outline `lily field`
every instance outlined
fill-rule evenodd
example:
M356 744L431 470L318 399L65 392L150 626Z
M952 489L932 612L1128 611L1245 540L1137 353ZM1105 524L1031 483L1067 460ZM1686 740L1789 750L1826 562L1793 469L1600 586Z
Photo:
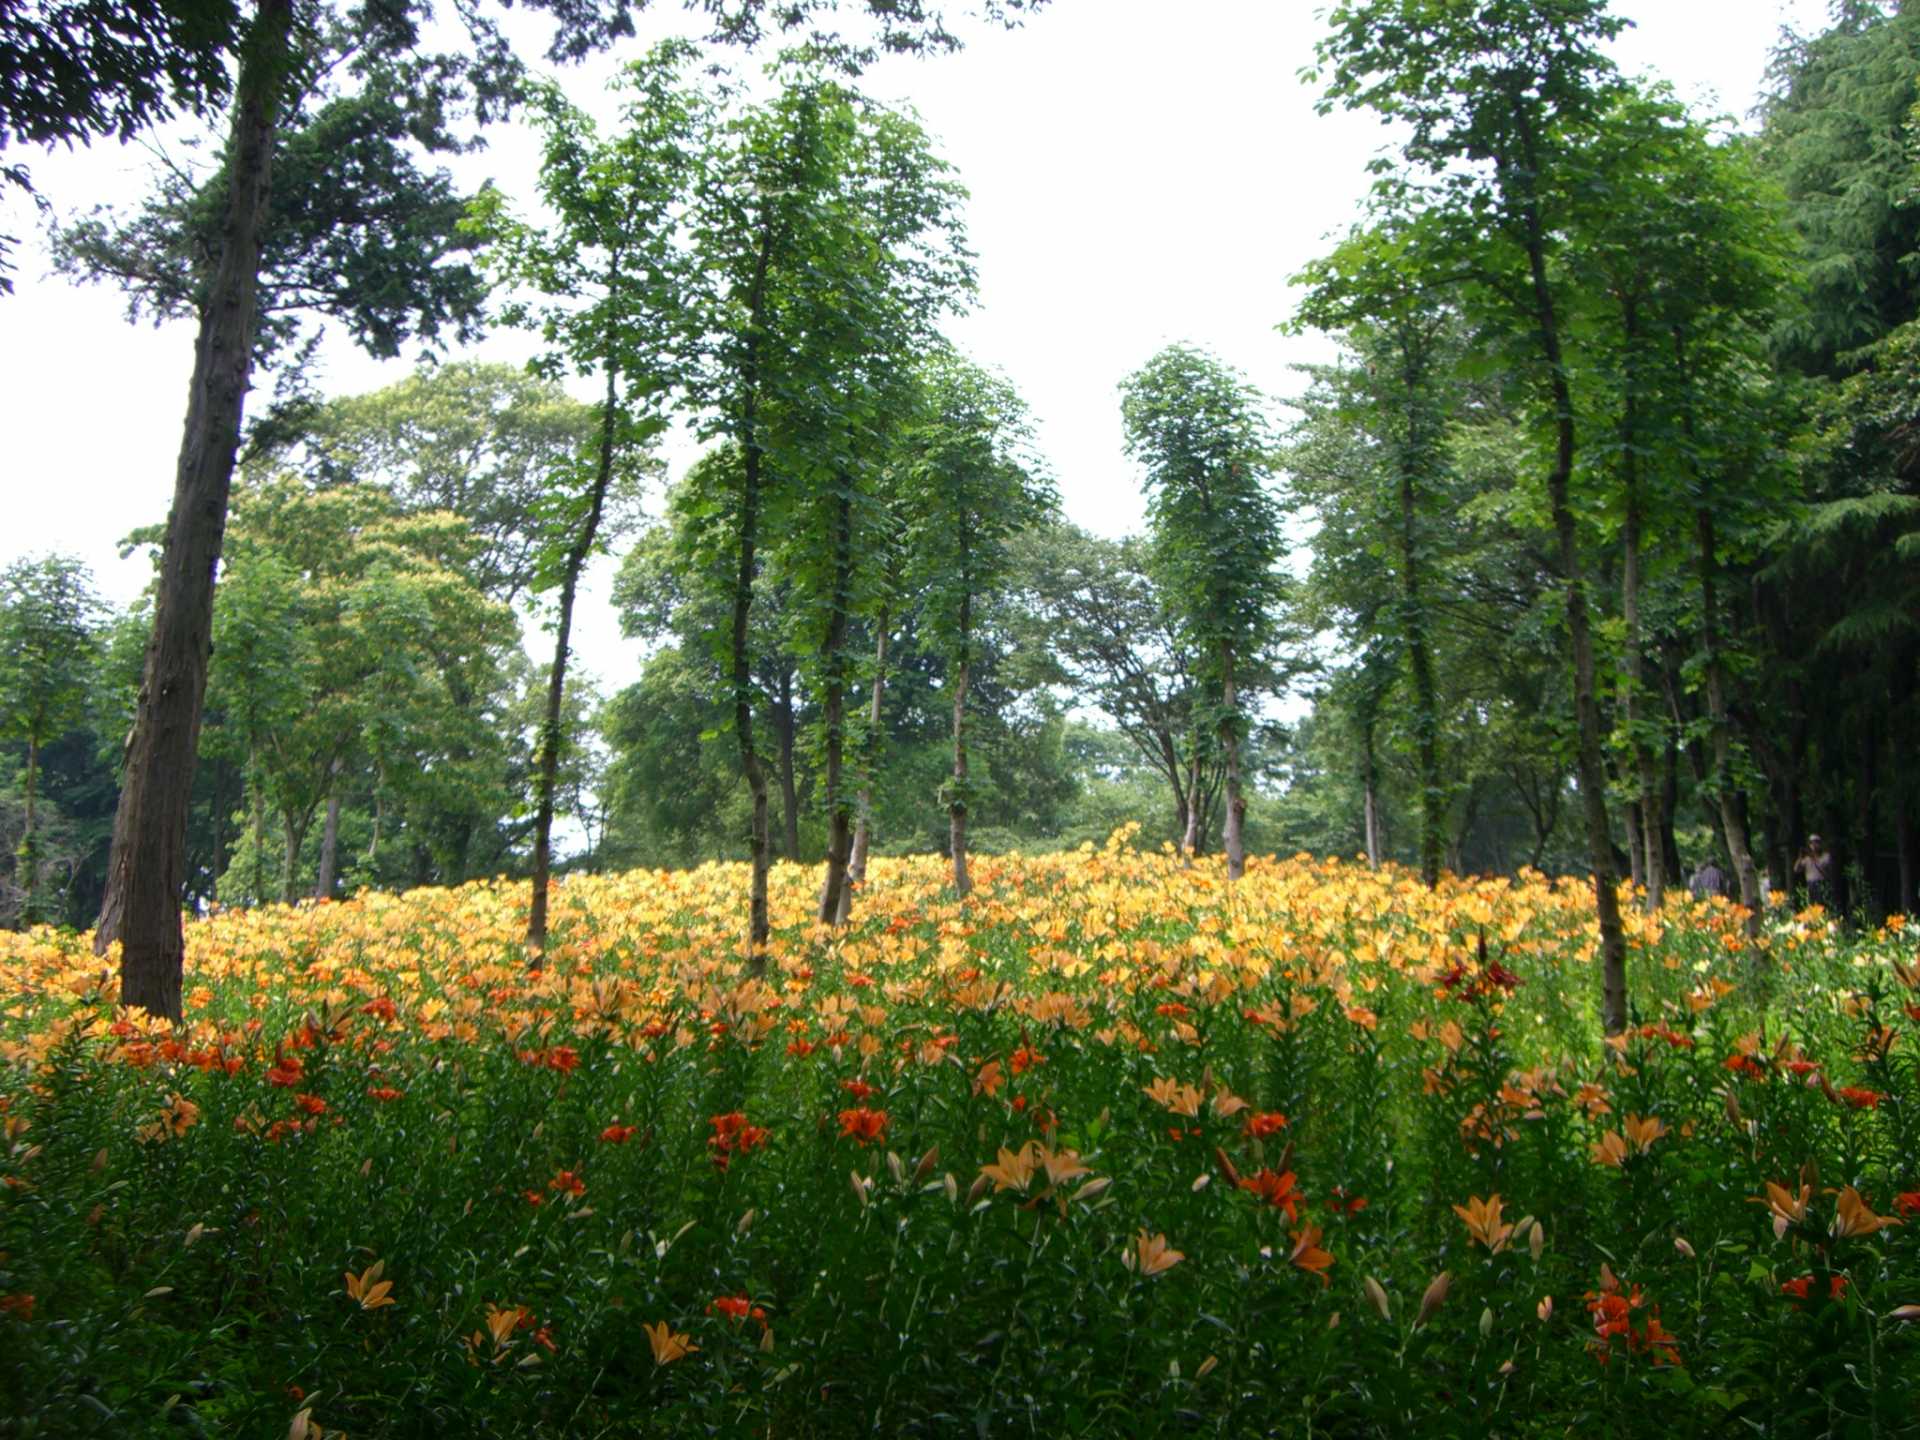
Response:
M527 966L523 882L223 913L188 925L187 1024L176 1030L114 1005L113 958L50 929L0 939L0 1435L491 1436L1920 1434L1920 923L1848 931L1817 911L1770 910L1754 936L1725 902L1630 911L1633 1028L1603 1042L1591 888L1571 880L1448 880L1430 893L1408 872L1335 861L1255 859L1233 887L1218 862L1133 850L1124 831L1102 850L977 860L973 896L955 899L939 857L875 862L845 932L812 925L818 870L775 869L773 945L762 978L743 957L744 867L570 878L556 887L547 964Z

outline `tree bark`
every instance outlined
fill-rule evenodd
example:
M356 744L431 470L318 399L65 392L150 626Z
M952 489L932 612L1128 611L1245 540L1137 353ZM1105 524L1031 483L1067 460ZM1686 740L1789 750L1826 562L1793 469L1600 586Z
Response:
M1202 842L1202 768L1198 735L1193 738L1189 770L1188 790L1185 799L1185 831L1182 843L1183 852L1190 861L1199 854Z
M1855 870L1859 877L1859 893L1850 897L1849 912L1876 922L1882 917L1879 904L1878 857L1874 801L1877 789L1878 732L1872 714L1866 713L1860 716L1854 791L1854 814L1853 818Z
M1695 511L1697 549L1702 598L1702 627L1715 784L1724 834L1740 888L1741 902L1749 912L1745 928L1750 936L1758 935L1762 901L1758 878L1750 848L1744 809L1737 801L1732 772L1732 745L1718 635L1716 579L1716 540L1711 509L1703 507Z
M252 850L252 880L249 899L254 906L265 902L266 897L264 859L266 827L266 804L265 787L260 775L259 746L257 736L252 744L249 761L250 831Z
M748 970L755 976L764 975L767 967L766 945L769 939L768 879L770 856L768 777L754 744L749 620L758 565L757 541L763 477L763 457L758 429L762 355L761 347L766 319L766 290L776 232L768 198L763 198L759 218L759 246L748 298L748 322L741 369L742 492L738 520L738 549L730 633L734 724L752 804L749 840L751 872L748 939Z
M1363 816L1365 852L1370 869L1378 869L1380 862L1376 760L1374 738L1375 728L1370 718L1363 727L1362 740Z
M336 761L334 783L330 786L323 825L321 845L314 895L315 899L329 899L333 897L337 876L337 851L341 800L338 790L339 765Z
M839 924L852 843L852 808L845 793L846 677L845 673L847 624L853 568L852 497L844 477L834 504L833 537L834 576L825 643L824 719L826 727L825 782L828 817L828 839L825 880L816 916L821 923Z
M972 888L967 862L967 789L968 759L965 734L965 704L969 680L971 597L968 593L961 599L959 657L953 671L953 696L952 719L953 757L952 793L949 800L950 844L954 889L964 898Z
M572 620L579 579L596 540L614 470L619 417L618 400L619 366L611 357L612 343L609 337L598 465L585 521L566 558L540 748L530 904L526 942L532 968L540 969L548 936L548 910L551 869L551 833L562 739L561 724ZM617 257L609 283L610 290L619 283Z
M1187 789L1182 777L1177 745L1170 729L1158 729L1154 733L1163 763L1163 772L1168 781L1173 794L1176 823L1174 829L1176 834L1180 835L1182 848L1186 846L1189 817Z
M188 818L210 652L213 592L253 355L260 245L270 190L271 160L284 76L291 59L292 0L260 0L240 61L228 155L230 187L217 262L201 311L187 415L161 562L153 631L149 639L111 843L106 892L93 943L100 954L116 939L121 943L121 1000L157 1016L180 1020L184 940L181 911Z
M1240 723L1234 655L1230 647L1222 647L1222 703L1225 714L1221 722L1219 734L1225 761L1226 810L1223 843L1226 855L1228 880L1234 881L1243 876L1245 864L1243 831L1246 805L1242 791L1240 765Z
M1635 403L1629 390L1624 451L1626 503L1622 597L1625 626L1624 661L1620 692L1623 723L1634 765L1638 799L1639 842L1646 909L1657 913L1663 904L1665 875L1663 804L1653 754L1641 733L1640 701L1645 689L1640 608L1642 521L1637 462L1634 451Z
M780 690L775 709L775 720L777 732L779 781L781 789L784 851L787 859L798 864L801 858L799 831L799 807L795 770L796 723L793 690L793 673L791 667L783 667L780 678Z
M1920 651L1908 649L1895 653L1890 674L1890 707L1889 756L1893 778L1889 796L1895 851L1895 890L1890 899L1890 910L1911 917L1915 912L1916 829L1913 778L1901 764L1903 757L1909 761L1916 755L1915 741L1920 729L1915 717L1916 663Z
M282 811L283 835L284 840L281 879L281 901L291 905L298 899L297 886L299 857L312 821L313 810L309 808L302 816L290 811Z
M24 883L24 896L21 914L21 928L26 928L40 921L39 904L39 882L40 860L37 833L37 787L40 749L37 735L29 735L27 745L27 764L24 782L24 827L16 858Z
M1548 477L1548 493L1566 590L1566 614L1573 658L1578 770L1592 866L1601 945L1604 1028L1609 1035L1623 1032L1627 1024L1626 943L1618 902L1617 881L1606 798L1594 657L1584 577L1570 492L1576 442L1573 403L1557 325L1557 313L1547 272L1545 228L1532 187L1539 173L1537 149L1530 130L1521 125L1525 172L1520 209L1538 333L1546 366L1556 422L1555 460ZM1501 165L1503 189L1516 184L1509 165Z
M875 668L870 700L861 793L846 886L842 890L836 922L844 926L849 920L853 890L865 882L873 806L875 761L881 733L890 619L889 608L882 607L876 625Z
M1427 382L1425 362L1409 336L1402 343L1403 383L1407 405L1407 439L1399 467L1399 509L1403 614L1401 624L1406 641L1415 699L1414 729L1422 792L1420 855L1422 880L1430 889L1438 886L1445 821L1445 796L1438 765L1438 720L1435 676L1429 648L1420 579L1418 536L1418 473L1431 442L1426 435L1421 410Z

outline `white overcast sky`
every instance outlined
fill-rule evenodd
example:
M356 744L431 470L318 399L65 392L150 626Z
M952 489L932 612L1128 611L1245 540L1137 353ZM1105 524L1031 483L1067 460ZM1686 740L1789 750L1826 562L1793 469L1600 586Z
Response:
M1326 343L1276 332L1294 307L1287 280L1357 218L1368 178L1364 167L1388 137L1367 115L1314 115L1315 91L1297 79L1322 28L1311 0L1056 0L1020 30L1004 34L967 26L968 50L954 57L886 61L865 82L877 97L914 106L971 192L968 218L982 285L978 310L948 328L972 357L1006 371L1027 400L1070 519L1113 536L1140 524L1139 478L1123 457L1116 385L1163 344L1181 340L1209 347L1276 397L1297 392L1294 364L1328 357ZM31 238L18 254L17 295L0 301L0 565L20 555L67 551L88 562L105 597L125 605L151 575L145 559L119 560L116 542L131 529L166 516L195 338L191 324L129 326L116 291L73 287L49 273L43 249ZM1748 114L1781 24L1819 29L1823 0L1619 0L1614 9L1635 23L1615 49L1628 72L1661 76L1706 113ZM45 157L17 152L62 216L139 197L153 159L143 148L111 144ZM605 594L612 563L602 561L575 625L579 659L612 688L637 674L635 647L621 640ZM491 175L514 196L530 196L534 156L526 140L496 128L487 153L461 164L463 182ZM400 379L411 360L376 364L340 343L322 353L321 390L349 394ZM563 75L581 103L598 111L605 65ZM0 231L34 235L36 220L8 191L0 191ZM529 353L525 338L501 333L472 353L518 362Z

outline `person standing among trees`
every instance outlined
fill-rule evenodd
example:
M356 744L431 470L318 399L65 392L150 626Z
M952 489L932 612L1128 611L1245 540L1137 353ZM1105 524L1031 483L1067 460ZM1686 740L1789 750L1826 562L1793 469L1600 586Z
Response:
M1831 910L1833 902L1834 859L1822 836L1816 833L1809 835L1806 848L1794 864L1794 873L1806 882L1808 902Z
M1727 897L1729 890L1728 877L1719 864L1716 856L1709 855L1696 870L1690 882L1690 891L1695 899L1704 900L1713 897Z

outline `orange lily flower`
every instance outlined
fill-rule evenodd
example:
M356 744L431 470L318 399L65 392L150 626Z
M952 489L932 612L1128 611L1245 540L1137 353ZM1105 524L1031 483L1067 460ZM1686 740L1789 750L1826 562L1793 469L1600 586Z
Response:
M1144 1276L1157 1275L1175 1266L1185 1258L1183 1252L1171 1248L1164 1233L1151 1235L1142 1227L1137 1233L1134 1244L1122 1254L1122 1264Z
M1331 1284L1325 1272L1334 1262L1334 1257L1329 1252L1317 1246L1323 1232L1320 1227L1309 1224L1291 1233L1295 1242L1294 1248L1289 1257L1290 1263L1320 1278L1324 1287Z
M385 1262L377 1260L358 1275L348 1272L344 1273L345 1293L358 1304L364 1312L396 1303L391 1297L393 1281L380 1279Z
M998 1162L980 1166L980 1177L993 1181L996 1193L1010 1189L1024 1194L1033 1178L1036 1144L1030 1140L1017 1153L1001 1146L998 1153Z
M643 1325L656 1365L663 1367L698 1351L700 1347L693 1343L689 1335L673 1332L666 1321Z
M1762 1197L1751 1197L1750 1203L1767 1205L1773 1217L1773 1227L1777 1239L1783 1237L1790 1226L1804 1222L1812 1193L1812 1185L1802 1182L1797 1194L1770 1180L1766 1185L1767 1194Z
M1472 1196L1466 1206L1454 1205L1453 1210L1467 1226L1472 1239L1484 1245L1491 1254L1497 1254L1507 1247L1514 1228L1512 1224L1502 1222L1503 1201L1497 1192L1485 1200Z
M1886 1227L1901 1225L1904 1221L1877 1215L1866 1203L1854 1187L1848 1186L1838 1192L1836 1202L1836 1213L1830 1232L1835 1238L1848 1238L1873 1234Z
M1143 1088L1143 1092L1171 1113L1197 1118L1204 1098L1202 1091L1194 1086L1165 1077L1157 1077L1153 1083Z
M1068 1149L1055 1152L1043 1146L1038 1146L1038 1157L1047 1174L1049 1185L1057 1187L1063 1185L1068 1181L1092 1173L1089 1167L1080 1163L1078 1152Z
M1644 1154L1649 1152L1654 1142L1667 1133L1667 1128L1658 1117L1643 1118L1628 1114L1623 1123L1625 1138L1633 1144L1638 1154Z

